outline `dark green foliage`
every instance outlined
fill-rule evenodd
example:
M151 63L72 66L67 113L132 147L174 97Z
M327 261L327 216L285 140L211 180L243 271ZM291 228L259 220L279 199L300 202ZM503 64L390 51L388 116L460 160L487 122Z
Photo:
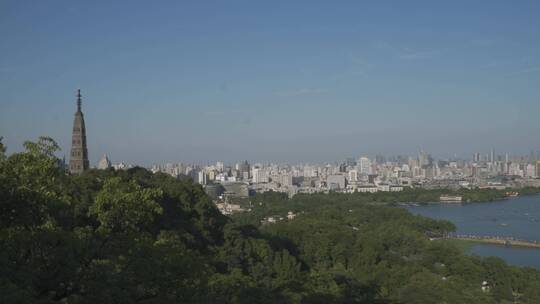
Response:
M52 140L44 138L35 143L26 143L27 152L14 154L0 162L0 197L1 219L0 242L2 250L0 257L2 303L18 302L119 303L149 302L156 303L196 302L202 297L212 268L199 249L218 245L216 241L210 242L205 235L219 234L227 220L218 214L208 201L204 201L204 192L198 186L168 178L176 187L159 187L154 179L163 178L143 170L120 172L91 170L79 176L69 176L59 166L53 154L57 147ZM174 218L176 211L190 215L183 227L163 227L170 224L163 218ZM166 200L174 195L174 190L183 193L184 197L173 200Z
M375 195L367 194L350 195L334 193L326 194L300 195L290 199L273 194L258 195L253 198L253 212L234 215L236 221L260 226L261 231L272 239L277 239L303 263L303 270L309 273L306 288L313 288L303 300L318 303L344 302L361 303L383 302L388 303L513 303L533 303L533 298L540 302L536 288L539 271L512 267L495 258L484 259L465 255L455 244L429 239L439 237L456 229L452 223L412 215L404 209L392 207L375 202L412 201L419 195L440 195L438 191L412 190L406 192ZM293 220L286 220L273 224L261 224L260 220L267 216L284 215L293 210L298 216ZM350 295L351 290L338 282L352 282L356 290L362 290L361 297ZM499 195L498 191L487 190L463 191L485 195ZM490 283L490 290L484 293L480 287L483 281Z
M381 205L376 202L413 201L422 195L428 200L438 192L405 192L401 194L359 196L334 194L300 195L291 200L281 194L271 193L255 196L253 212L237 216L234 222L220 214L201 187L188 180L178 180L163 174L153 174L141 167L124 171L90 170L76 176L69 175L60 167L54 153L58 147L50 138L42 138L36 143L25 143L26 151L7 156L0 140L0 303L512 303L540 303L540 274L537 270L511 267L498 259L465 256L455 245L429 239L456 229L451 223L412 215L405 210ZM276 214L285 215L287 211L298 212L297 219L260 227L260 218ZM485 279L491 286L490 292L481 292L480 285Z
M484 189L463 189L456 191L452 191L445 189L435 189L433 190L405 188L402 192L395 192L357 193L340 193L332 192L328 193L302 194L298 194L289 200L285 193L268 192L256 195L249 200L253 203L250 208L254 210L247 215L234 216L237 222L245 224L258 224L265 216L279 214L285 214L289 211L297 212L309 210L315 210L332 204L341 209L352 208L361 205L395 206L399 203L414 203L427 204L439 201L441 195L445 194L462 196L465 202L487 202L506 198L508 190ZM540 188L530 187L526 187L519 190L520 195L531 195L540 193ZM246 202L239 201L242 204Z

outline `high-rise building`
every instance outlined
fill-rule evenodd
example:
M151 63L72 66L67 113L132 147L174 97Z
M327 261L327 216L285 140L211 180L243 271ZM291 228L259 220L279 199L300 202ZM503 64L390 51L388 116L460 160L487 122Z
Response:
M285 186L289 187L293 185L292 179L292 175L290 174L279 174L277 180L283 188L284 185Z
M347 158L345 162L347 166L355 166L356 164L356 160L355 162L354 158Z
M246 180L249 178L250 166L247 160L246 160L242 163L238 164L237 168L240 174L240 176L241 178Z
M365 175L372 174L372 163L370 159L366 157L360 157L358 162L359 166L359 173Z
M356 170L351 170L348 172L349 178L349 182L357 182L358 180L358 171Z
M480 153L476 152L478 153L474 153L473 156L473 162L475 162L476 163L481 161L481 158Z
M202 170L198 172L197 178L197 182L202 185L206 185L207 183L207 177L206 173Z
M106 154L105 153L99 162L97 168L103 170L105 170L111 167L111 163Z
M537 176L537 168L535 164L527 164L527 166L525 168L525 176L531 178L536 178Z
M77 94L77 111L75 114L72 133L72 141L71 156L69 165L69 169L72 174L78 174L88 169L89 169L89 164L87 146L85 125L84 118L81 108L82 103L80 89L78 89Z
M344 175L340 175L337 174L333 175L329 175L327 178L327 185L328 189L336 190L340 189L344 189L346 185L346 180Z
M419 155L419 166L422 167L430 166L432 162L430 155L422 150Z
M253 167L255 168L252 168L252 182L255 183L267 183L268 181L268 177L265 170L261 168L257 167Z

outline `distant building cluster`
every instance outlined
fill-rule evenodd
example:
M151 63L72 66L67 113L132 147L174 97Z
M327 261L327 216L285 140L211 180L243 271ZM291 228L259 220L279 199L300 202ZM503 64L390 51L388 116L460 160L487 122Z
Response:
M470 160L453 159L435 160L426 152L422 151L415 157L406 156L386 157L378 155L372 158L364 156L335 163L323 164L303 164L289 165L266 163L251 164L246 161L232 165L227 165L221 162L206 166L179 164L155 165L150 169L154 172L164 172L174 176L188 176L205 187L211 196L216 198L247 197L252 193L261 193L270 191L286 193L290 197L299 193L336 192L348 193L361 192L394 192L401 191L408 187L431 189L440 188L453 189L479 187L484 188L500 188L530 186L540 186L540 157L536 156L521 156L495 155L494 151L486 155L475 153Z

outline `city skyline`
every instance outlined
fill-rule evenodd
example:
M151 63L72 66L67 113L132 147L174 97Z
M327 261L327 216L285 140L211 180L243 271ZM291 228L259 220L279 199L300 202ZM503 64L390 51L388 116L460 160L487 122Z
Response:
M248 198L250 193L281 192L293 197L297 194L326 193L330 192L351 193L401 192L405 189L421 188L426 189L494 189L503 190L508 188L538 186L540 182L540 154L526 157L505 155L501 156L492 151L488 154L474 153L471 160L463 160L447 161L434 159L430 154L424 151L413 157L404 157L386 158L380 155L373 158L362 156L356 159L350 158L343 162L322 164L295 164L251 163L244 161L233 165L218 161L214 164L203 165L180 163L154 164L149 170L154 173L161 172L179 179L190 178L195 182L202 185L207 193L215 198L221 195ZM123 163L112 165L105 155L98 168L104 170L113 167L118 171L133 168ZM462 196L442 196L441 201L462 202ZM226 204L218 207L226 214L235 212ZM242 209L236 206L237 211Z
M155 161L149 164L135 163L126 162L121 159L110 159L108 154L104 153L99 160L95 162L97 166L91 166L98 169L101 162L109 163L108 167L120 166L122 170L129 167L141 166L146 168L163 167L170 165L179 165L199 167L210 167L220 163L223 166L233 168L243 163L247 163L251 165L260 165L265 166L269 165L284 166L315 166L336 165L345 164L352 161L361 163L361 159L366 159L374 164L397 163L406 163L412 160L420 161L423 157L431 163L442 162L461 162L469 164L479 163L509 163L513 162L522 163L535 163L540 161L540 151L531 151L527 154L512 154L506 153L502 154L496 153L493 149L486 153L476 152L464 157L439 157L422 150L415 154L392 154L388 155L378 154L371 155L365 154L360 154L327 161L316 162L302 161L295 162L264 160L256 160L240 159L225 161L222 159L218 159L206 161L195 161L193 162L179 159L175 160Z
M519 6L497 1L473 5L460 1L445 4L415 3L389 5L348 3L338 7L328 4L310 6L308 2L278 5L253 4L248 2L209 5L193 2L171 3L149 8L143 3L89 5L69 2L37 3L30 7L9 1L2 4L0 33L5 38L0 50L0 129L9 153L22 150L22 142L44 135L56 138L68 158L71 139L73 92L79 85L84 93L90 164L94 166L105 152L112 160L147 165L154 163L181 161L199 163L217 161L328 162L361 155L413 155L422 149L437 157L468 157L477 152L489 153L492 148L500 153L527 154L540 150L540 143L536 138L540 131L535 113L540 111L540 92L536 85L540 79L540 22L534 15L540 4L533 1L521 2Z

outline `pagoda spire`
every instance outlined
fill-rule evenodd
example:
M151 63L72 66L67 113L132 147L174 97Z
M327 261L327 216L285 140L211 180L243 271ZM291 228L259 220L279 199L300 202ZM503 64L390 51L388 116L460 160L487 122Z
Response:
M69 165L70 172L73 174L81 173L89 168L88 151L87 147L86 132L84 117L81 107L81 97L80 88L77 91L77 112L75 112L73 124L72 135L72 140L71 155Z
M77 111L80 112L81 112L82 99L80 98L82 97L80 88L78 89L77 90Z

